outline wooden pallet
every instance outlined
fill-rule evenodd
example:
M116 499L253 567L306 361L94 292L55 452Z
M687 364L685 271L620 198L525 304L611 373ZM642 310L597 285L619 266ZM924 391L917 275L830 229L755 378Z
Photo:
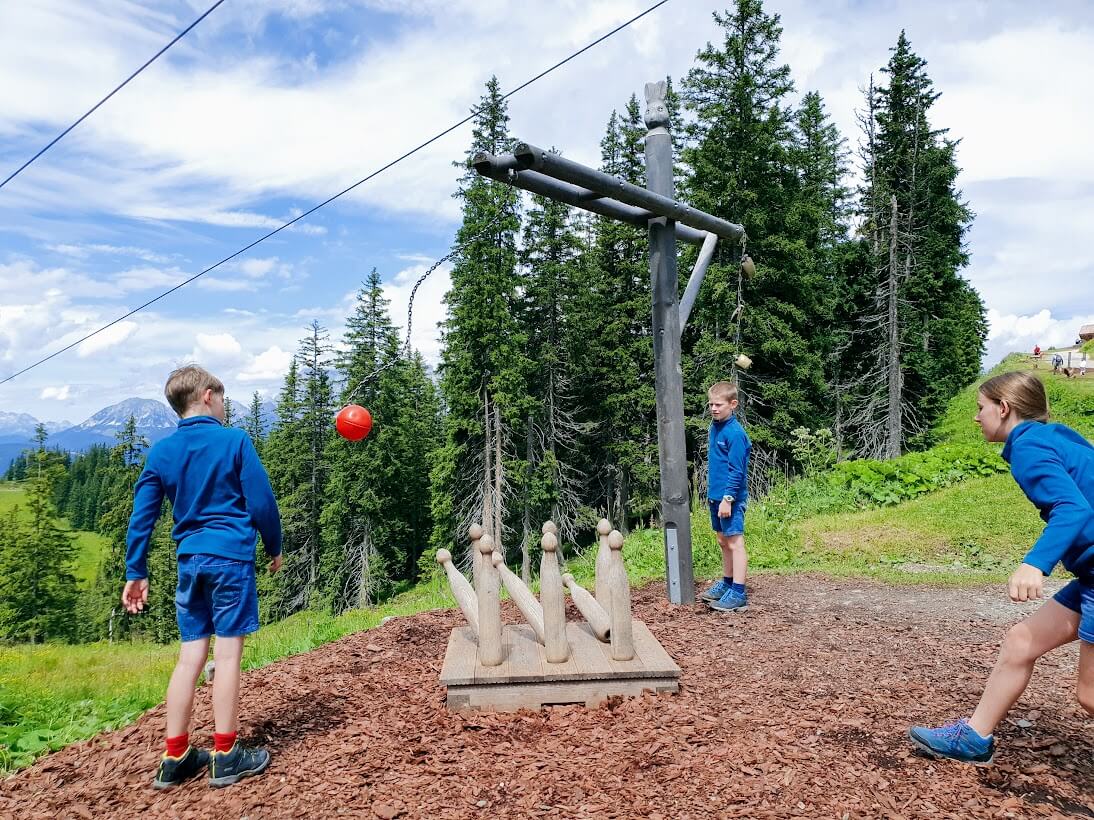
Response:
M612 660L610 646L597 640L588 623L567 623L567 636L571 650L570 658L564 663L554 664L546 662L543 646L536 641L533 630L528 625L505 625L502 636L504 656L501 665L485 668L477 662L477 643L473 632L468 626L452 630L440 678L441 683L447 687L447 704L450 709L511 711L522 708L539 709L547 705L582 704L591 707L599 706L611 695L639 695L645 690L657 692L676 692L681 671L643 622L633 621L635 657L629 661Z

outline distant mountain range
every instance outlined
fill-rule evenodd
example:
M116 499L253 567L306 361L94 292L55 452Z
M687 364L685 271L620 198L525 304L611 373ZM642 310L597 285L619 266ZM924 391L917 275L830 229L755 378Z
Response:
M165 403L152 399L130 398L102 409L80 424L44 422L49 436L46 441L47 448L63 450L74 453L84 452L97 444L112 446L116 444L116 436L132 416L136 420L137 432L153 444L171 434L177 427L178 417ZM0 411L0 474L6 470L12 459L16 458L26 449L35 447L34 436L38 420L28 414L15 414ZM273 404L267 402L262 408L267 431L274 417Z

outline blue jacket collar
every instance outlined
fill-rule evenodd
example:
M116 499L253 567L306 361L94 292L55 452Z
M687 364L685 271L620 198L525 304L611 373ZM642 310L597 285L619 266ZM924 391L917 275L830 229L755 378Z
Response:
M1010 464L1010 453L1013 446L1017 439L1038 425L1043 425L1043 422L1029 420L1021 422L1009 433L1004 445L1002 457Z
M178 428L186 427L203 424L214 424L218 426L222 426L220 421L213 416L205 415L199 415L178 420Z

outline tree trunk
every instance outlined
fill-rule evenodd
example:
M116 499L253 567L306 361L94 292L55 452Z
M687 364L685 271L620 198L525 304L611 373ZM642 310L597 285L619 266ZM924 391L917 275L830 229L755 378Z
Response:
M888 289L888 319L887 323L888 339L887 362L888 402L886 447L885 454L886 458L896 458L901 454L902 424L901 399L902 395L902 377L900 356L899 297L899 267L897 255L898 225L898 207L896 194L891 194L891 218L889 244Z

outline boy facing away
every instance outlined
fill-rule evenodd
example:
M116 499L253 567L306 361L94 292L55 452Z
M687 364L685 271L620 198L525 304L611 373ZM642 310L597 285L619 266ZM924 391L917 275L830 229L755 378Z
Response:
M735 384L720 380L708 389L708 405L712 418L709 436L708 459L708 504L712 526L722 552L723 578L701 594L711 608L721 611L739 611L747 608L746 588L747 562L744 540L744 517L748 499L747 476L751 442L735 415L738 405L738 392Z
M167 790L208 769L212 787L226 786L267 769L271 755L264 749L249 748L237 742L239 681L244 636L258 630L258 606L255 571L256 534L261 534L272 573L281 568L281 521L270 482L246 431L224 427L224 386L216 377L193 364L171 372L164 390L169 403L180 417L177 431L151 448L134 490L134 503L127 534L126 581L121 602L131 614L143 610L148 598L147 552L164 496L172 503L174 526L172 532L178 555L177 619L181 637L180 654L166 693L166 749L152 787ZM190 746L189 733L195 685L208 656L210 637L215 634L215 676L213 682L214 754Z

